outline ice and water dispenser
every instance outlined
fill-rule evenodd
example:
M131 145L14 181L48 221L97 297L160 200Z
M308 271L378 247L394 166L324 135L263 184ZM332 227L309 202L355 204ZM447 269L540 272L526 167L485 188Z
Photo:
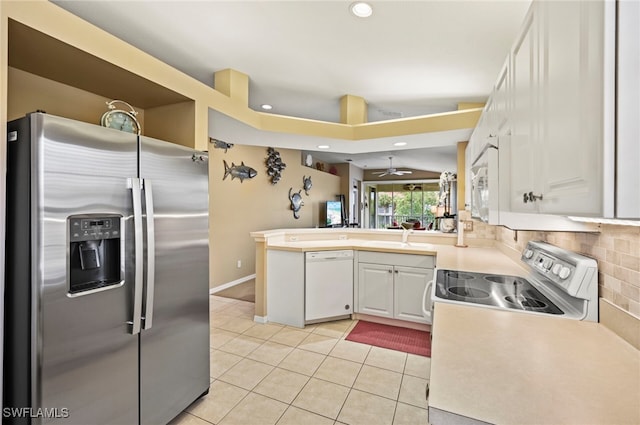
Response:
M92 214L68 216L69 247L68 261L69 295L80 295L85 292L121 284L123 280L121 264L122 260L121 249L121 220L122 216L110 214L100 215Z

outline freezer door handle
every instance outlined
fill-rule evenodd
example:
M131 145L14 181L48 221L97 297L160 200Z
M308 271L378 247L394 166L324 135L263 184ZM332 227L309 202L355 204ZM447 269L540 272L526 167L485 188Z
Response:
M131 334L136 334L140 333L141 327L141 316L143 288L143 275L144 267L143 256L144 252L142 218L142 181L138 178L129 178L128 185L132 192L134 232L134 255L135 259L134 264L135 269L134 278L133 316L131 321L126 323L131 325Z
M147 263L146 296L144 307L143 325L143 329L148 329L152 327L154 304L155 274L155 235L154 220L153 193L151 181L147 179L143 179L143 185L145 197L146 214L147 256Z

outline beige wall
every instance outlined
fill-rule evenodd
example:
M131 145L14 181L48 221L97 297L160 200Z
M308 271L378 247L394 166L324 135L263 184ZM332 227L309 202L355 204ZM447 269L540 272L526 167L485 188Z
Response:
M601 233L540 232L524 231L517 231L517 241L514 239L516 232L503 227L496 227L496 240L521 252L529 240L542 240L563 248L584 254L597 260L599 269L599 296L609 301L640 319L640 227L608 225L602 225Z
M101 116L108 110L106 103L111 100L107 98L17 69L10 67L8 71L8 91L7 108L8 120L17 119L37 110L43 110L50 114L100 125ZM139 112L137 118L141 125L144 126L144 111L136 108Z
M287 166L282 173L282 179L275 185L271 184L266 172L265 160L267 156L267 148L254 146L237 145L225 152L210 145L209 155L210 193L210 224L211 234L210 257L210 285L214 287L236 280L255 273L255 243L248 233L255 231L282 228L316 227L318 223L320 202L334 199L340 192L340 177L303 166L301 162L301 152L297 150L277 149ZM242 184L237 178L232 181L230 176L223 181L224 172L223 159L231 166L232 161L237 165L243 162L257 170L258 174L254 179L245 179ZM299 219L294 219L288 196L289 188L293 188L292 194L302 188L304 175L311 176L313 185L308 196L302 191L304 205L301 210ZM242 261L242 268L237 268L237 260Z
M255 270L255 245L248 232L281 227L313 227L318 224L318 201L333 199L340 191L340 177L301 166L301 152L293 150L279 150L287 166L283 173L283 179L275 186L268 182L265 165L266 147L235 146L226 153L209 145L210 150L211 250L211 286L217 286L253 274ZM19 118L30 112L40 109L51 114L98 124L101 116L107 109L105 102L109 99L14 68L8 68L9 91L7 112L9 120ZM305 204L299 220L293 219L288 200L288 188L293 187L296 191L302 188L302 175L312 175L313 186L309 197L303 196ZM238 164L243 161L258 170L258 176L241 184L238 179L221 181L224 173L222 159ZM144 126L144 111L140 110L139 120ZM237 260L242 260L242 268L236 268ZM59 99L70 99L64 103Z

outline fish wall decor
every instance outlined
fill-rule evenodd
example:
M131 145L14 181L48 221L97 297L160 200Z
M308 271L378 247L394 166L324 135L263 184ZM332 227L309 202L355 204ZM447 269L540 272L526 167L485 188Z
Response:
M302 188L301 190L297 192L292 194L292 189L294 188L290 188L289 193L289 198L291 205L290 207L293 212L293 215L295 219L299 219L300 217L299 212L304 203L303 203L301 194Z
M246 165L245 165L243 161L240 165L236 165L232 162L231 166L228 166L226 160L223 160L224 168L224 173L223 180L227 179L227 176L231 175L231 181L235 178L240 179L241 183L246 179L252 179L257 175L257 171L251 167Z
M271 179L271 183L275 185L280 181L282 171L286 168L286 164L281 160L280 153L270 146L267 150L268 155L265 162L267 167L267 174Z
M305 192L306 195L309 196L309 190L311 189L312 185L311 176L305 177L307 176L303 176L303 188Z
M233 148L234 144L225 142L221 140L210 137L209 142L213 144L215 148L220 149L224 149L225 153L226 153L228 149Z

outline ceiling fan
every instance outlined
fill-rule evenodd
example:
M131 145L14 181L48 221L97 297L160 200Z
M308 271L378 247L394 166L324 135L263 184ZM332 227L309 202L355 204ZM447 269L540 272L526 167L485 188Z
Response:
M403 170L398 170L392 166L392 157L389 157L390 164L388 169L382 172L373 172L372 174L378 175L380 177L391 175L401 176L405 174L411 174L412 172L413 171Z

